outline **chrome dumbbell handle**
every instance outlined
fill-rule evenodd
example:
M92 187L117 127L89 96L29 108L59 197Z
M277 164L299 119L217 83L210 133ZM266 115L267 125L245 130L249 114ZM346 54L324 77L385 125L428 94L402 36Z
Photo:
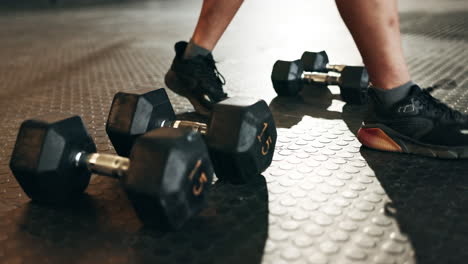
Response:
M327 64L326 67L327 70L332 71L339 72L339 73L343 72L343 70L348 66L344 65L337 65Z
M207 124L193 121L177 120L173 121L162 121L161 127L183 128L188 128L193 130L193 131L201 133L202 135L206 135L207 131Z
M130 165L130 160L127 158L115 155L107 154L91 153L79 152L75 157L75 165L78 167L85 167L91 172L115 178L121 178L128 173Z
M311 73L305 73L302 75L302 79L308 82L321 83L323 83L329 85L339 85L341 82L341 75L337 73L323 73L313 72Z

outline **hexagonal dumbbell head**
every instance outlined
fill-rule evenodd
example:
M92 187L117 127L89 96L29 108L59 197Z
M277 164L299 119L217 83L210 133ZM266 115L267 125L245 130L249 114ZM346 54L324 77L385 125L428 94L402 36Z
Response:
M359 66L346 66L341 73L341 86L340 84L341 91L341 95L344 101L351 104L365 104L367 101L367 92L369 84L369 76L367 71L365 67Z
M130 169L128 175L121 180L140 218L148 225L168 225L177 230L190 218L195 215L204 207L206 195L213 179L214 172L206 146L200 134L190 131L171 128L160 128L147 133L136 140L129 157L131 161Z
M271 78L274 88L278 95L283 96L294 96L298 94L302 88L302 82L301 77L304 71L302 61L298 60L291 62L277 60L273 67Z
M166 92L162 89L158 89L153 91L145 93L131 93L119 92L114 97L106 125L106 131L117 153L123 156L128 156L135 139L158 125L154 122L159 122L164 119L175 119L175 114Z
M83 192L89 182L91 173L84 169L78 169L74 164L73 159L77 153L83 151L92 152L96 152L96 147L92 139L88 133L81 119L77 116L70 116L62 114L49 114L36 119L27 120L23 122L20 128L10 162L10 167L18 182L28 196L34 201L46 203L62 203L76 197Z
M328 54L324 51L318 52L306 52L308 51L304 52L301 58L302 64L303 62L304 71L313 72L326 72L327 70L327 66L329 62Z
M214 105L206 137L206 141L209 148L212 160L216 171L223 171L223 173L218 173L218 177L236 183L243 183L258 175L266 169L271 163L275 147L277 136L275 123L271 112L265 101L261 100L260 101L248 98L233 97Z

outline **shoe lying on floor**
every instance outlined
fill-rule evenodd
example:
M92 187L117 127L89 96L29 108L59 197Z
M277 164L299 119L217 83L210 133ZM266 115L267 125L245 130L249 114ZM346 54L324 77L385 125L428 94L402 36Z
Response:
M464 158L468 158L468 117L453 109L436 99L426 90L414 85L407 97L390 107L385 108L371 88L369 91L369 98L370 102L369 115L364 121L362 126L358 132L358 138L361 143L367 147L379 150L397 152L416 154L426 156L451 159Z
M176 55L170 69L165 77L165 82L168 88L178 94L187 98L194 107L197 112L203 115L209 115L213 105L227 98L227 94L222 90L225 83L224 77L218 72L212 55L203 56L199 56L189 59L184 59L183 55L187 46L187 42L179 42L175 44Z

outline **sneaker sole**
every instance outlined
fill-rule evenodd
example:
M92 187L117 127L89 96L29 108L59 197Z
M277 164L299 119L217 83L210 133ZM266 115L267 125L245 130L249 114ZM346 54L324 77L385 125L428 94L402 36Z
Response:
M165 83L168 88L169 89L179 95L187 98L190 102L194 108L196 112L204 116L209 116L210 114L210 110L201 104L197 98L191 93L187 91L187 84L179 80L176 73L174 71L170 70L169 70L167 74L165 76Z
M401 134L383 125L371 125L373 126L364 125L359 129L357 137L360 142L366 147L382 151L402 153L412 154L435 158L448 159L464 159L468 158L468 146L458 147L442 146L426 144L417 141Z

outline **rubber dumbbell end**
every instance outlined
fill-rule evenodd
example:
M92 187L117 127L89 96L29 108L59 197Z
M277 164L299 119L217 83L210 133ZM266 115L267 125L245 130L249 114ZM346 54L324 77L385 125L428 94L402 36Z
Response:
M86 168L77 168L74 158L80 152L92 153L96 151L96 146L87 131L80 117L62 114L50 114L24 121L20 127L10 162L10 167L16 179L27 195L34 201L42 203L62 204L81 195L84 189L88 186L91 174Z
M153 130L138 138L130 154L131 164L127 177L122 178L122 182L137 213L145 225L161 228L177 229L204 208L206 201L206 194L209 190L214 176L214 172L206 146L200 134L187 130L171 128L161 128Z
M329 59L327 54L325 51L315 52L311 52L305 51L301 57L301 60L304 66L304 71L311 72L326 72L327 70L327 64L329 63Z
M302 82L301 78L304 71L303 66L301 60L297 60L292 62L277 60L273 67L271 78L273 86L276 92L280 96L294 96L298 94L302 89Z

